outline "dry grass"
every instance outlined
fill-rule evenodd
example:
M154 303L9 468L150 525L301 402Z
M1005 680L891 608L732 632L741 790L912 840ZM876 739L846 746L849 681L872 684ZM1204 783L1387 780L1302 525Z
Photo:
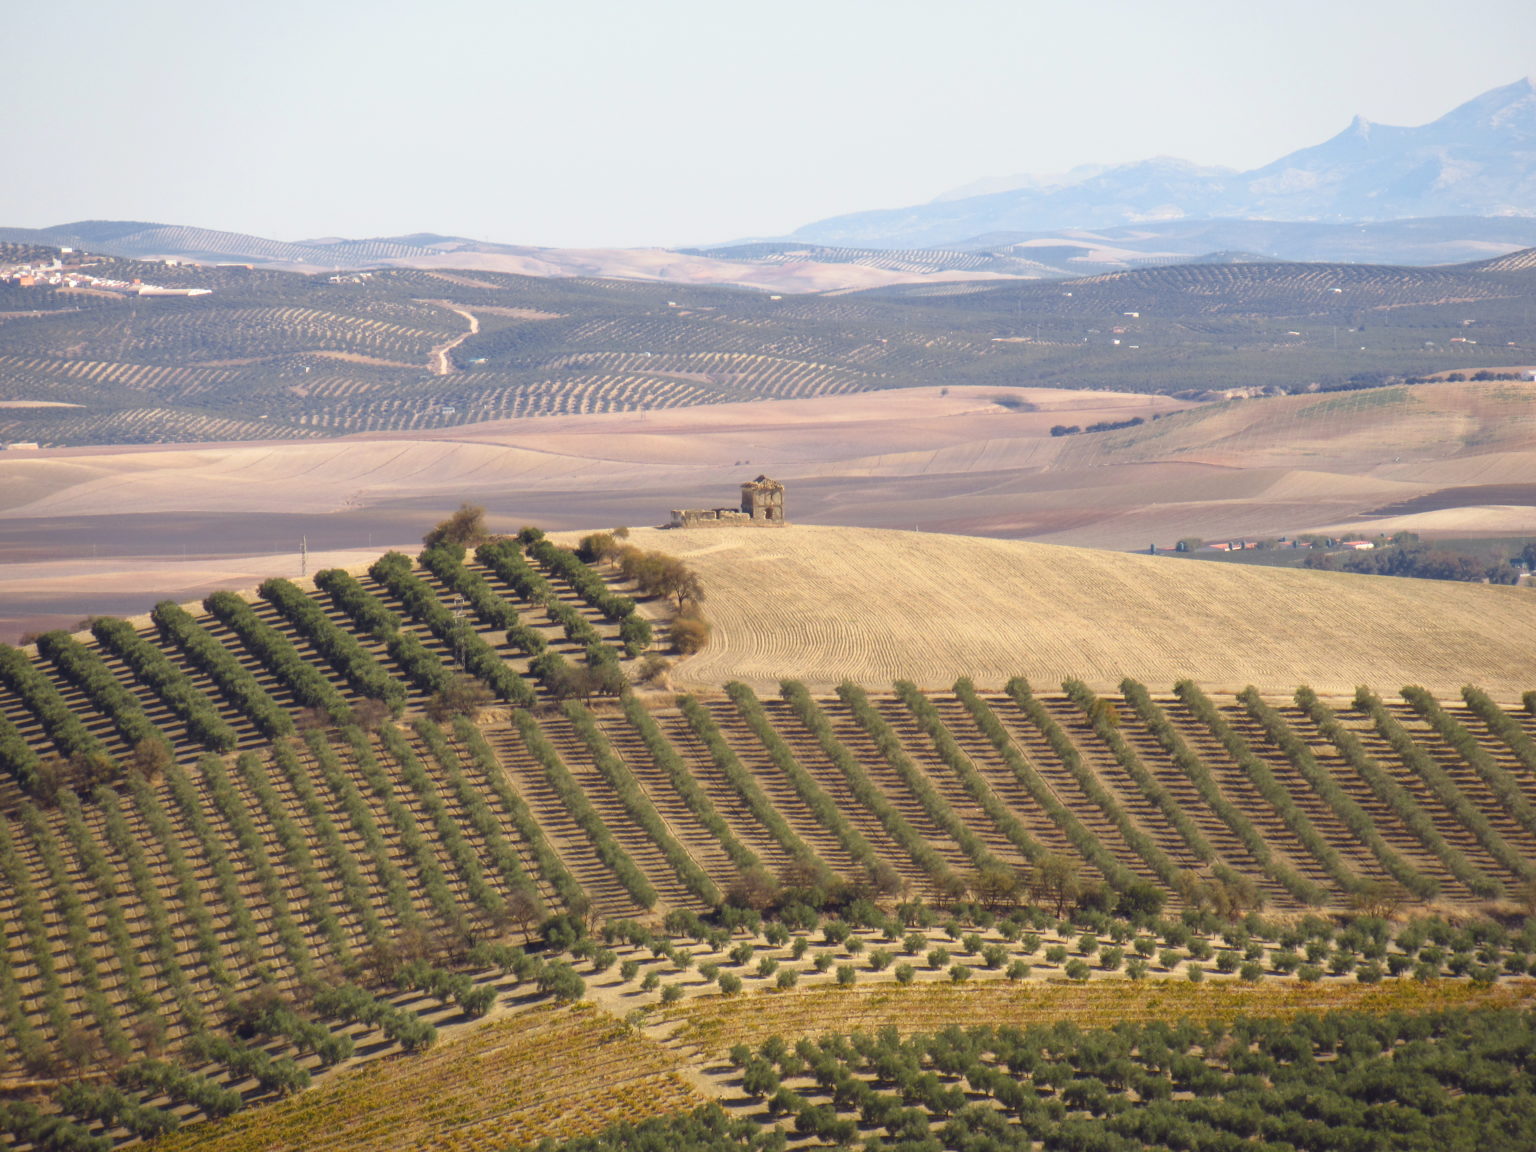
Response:
M1126 979L1107 979L1084 984L988 981L961 985L933 983L904 987L890 983L766 993L746 997L698 999L679 1005L657 1020L681 1041L719 1055L738 1043L756 1044L774 1035L793 1038L894 1026L904 1034L986 1024L1026 1026L1070 1019L1083 1028L1111 1026L1119 1021L1232 1019L1239 1016L1282 1016L1334 1010L1423 1012L1476 1007L1522 1008L1536 1000L1536 982L1520 979L1481 988L1467 981L1444 980L1425 985L1395 980L1372 986L1342 982L1311 985L1285 980L1254 985L1227 982L1193 983L1176 980L1154 980L1139 984Z
M792 526L779 530L637 531L631 540L685 557L703 575L714 633L708 650L677 665L675 681L703 687L740 679L763 687L789 676L821 688L848 679L871 685L908 677L928 687L946 687L962 675L988 687L1020 673L1045 688L1072 676L1108 688L1127 675L1163 689L1184 676L1216 689L1290 691L1303 682L1324 693L1349 693L1361 682L1389 690L1414 682L1451 696L1473 681L1506 698L1533 685L1530 654L1536 644L1536 599L1530 590L1283 569L1255 569L1001 540L867 529Z
M679 1079L673 1054L595 1010L544 1007L504 1018L421 1055L373 1063L329 1078L317 1088L281 1102L240 1113L223 1121L193 1127L159 1142L156 1148L205 1152L247 1152L295 1149L415 1148L454 1152L488 1152L552 1137L567 1138L600 1130L609 1124L683 1110L703 1102Z

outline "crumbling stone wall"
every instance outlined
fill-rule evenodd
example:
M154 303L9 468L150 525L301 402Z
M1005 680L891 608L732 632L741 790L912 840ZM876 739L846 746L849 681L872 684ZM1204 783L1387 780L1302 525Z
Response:
M786 523L785 516L784 485L764 475L759 475L755 480L743 482L740 509L724 508L672 510L670 528L684 528L736 526L780 526Z

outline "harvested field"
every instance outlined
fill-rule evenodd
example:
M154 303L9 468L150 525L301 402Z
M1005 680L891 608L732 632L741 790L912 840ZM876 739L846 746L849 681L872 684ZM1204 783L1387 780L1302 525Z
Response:
M171 1151L196 1148L201 1152L253 1152L257 1149L302 1148L307 1150L403 1147L458 1152L478 1152L596 1131L608 1124L681 1110L702 1102L678 1077L673 1055L604 1014L588 1009L540 1007L474 1029L463 1039L410 1059L373 1063L338 1076L312 1092L162 1140L157 1146Z
M1184 677L1220 689L1288 690L1303 682L1324 693L1349 693L1358 683L1421 684L1447 694L1472 681L1504 695L1531 687L1536 626L1530 590L1294 570L1257 571L1019 542L929 534L795 525L773 531L642 531L633 542L683 556L704 578L714 633L708 650L678 664L678 682L704 687L736 679L767 687L788 676L822 688L845 680L877 684L905 677L939 688L964 675L993 686L1017 674L1048 687L1072 676L1108 688L1126 676L1162 684Z
M1526 980L1481 988L1469 983L1442 982L1426 987L1406 983L1303 985L1198 984L1169 980L1150 986L1116 978L1093 984L983 982L960 985L938 982L903 987L889 983L858 985L851 988L828 986L730 999L715 997L693 999L673 1009L664 1017L677 1039L719 1054L738 1043L755 1044L775 1034L791 1039L893 1026L906 1033L985 1024L1027 1026L1067 1020L1083 1028L1109 1027L1117 1022L1165 1019L1230 1020L1239 1016L1290 1016L1298 1013L1349 1010L1368 1012L1421 1012L1478 1007L1523 1008L1536 999L1536 985Z

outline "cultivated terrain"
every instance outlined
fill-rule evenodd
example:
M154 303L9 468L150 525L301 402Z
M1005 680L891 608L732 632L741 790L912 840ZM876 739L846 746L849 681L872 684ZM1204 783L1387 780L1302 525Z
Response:
M1536 870L1536 733L1520 590L1221 568L993 541L795 527L630 535L632 548L665 545L703 578L713 642L670 668L684 694L661 690L645 648L665 651L676 602L594 555L590 567L534 530L469 551L448 545L230 595L0 650L0 900L8 930L0 956L0 1121L16 1147L97 1148L182 1126L170 1148L361 1147L388 1141L477 1150L563 1137L719 1102L747 1128L711 1112L652 1138L742 1146L778 1124L802 1143L834 1145L923 1134L960 1149L980 1130L1014 1146L1074 1147L1105 1116L1126 1141L1157 1144L1180 1123L1239 1133L1252 1124L1253 1068L1343 1110L1323 1124L1303 1109L1271 1108L1265 1132L1310 1144L1323 1129L1380 1130L1387 1109L1424 1147L1444 1129L1490 1133L1479 1102L1500 1092L1503 1136L1528 1125L1526 1074L1501 1054L1525 1035L1535 937L1521 917ZM1287 678L1331 665L1346 627L1364 686L1336 695ZM1065 637L1077 597L1098 597L1151 628L1146 647L1129 617ZM1392 596L1417 592L1430 616L1411 651ZM652 681L621 698L609 669ZM1012 667L991 643L1019 627ZM1158 640L1159 615L1177 612L1182 631ZM1448 686L1431 692L1399 680L1422 674ZM1392 1076L1380 1052L1409 1043ZM1106 1049L1138 1063L1108 1069ZM1354 1076L1377 1077L1363 1103Z

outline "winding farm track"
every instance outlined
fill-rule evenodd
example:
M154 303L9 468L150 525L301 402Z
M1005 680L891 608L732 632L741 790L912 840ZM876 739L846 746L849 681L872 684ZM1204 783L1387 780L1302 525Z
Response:
M431 356L431 369L434 375L449 375L457 371L450 357L451 351L473 335L479 334L480 326L478 318L467 309L439 301L440 306L465 318L469 325L467 331L448 342L434 347Z

